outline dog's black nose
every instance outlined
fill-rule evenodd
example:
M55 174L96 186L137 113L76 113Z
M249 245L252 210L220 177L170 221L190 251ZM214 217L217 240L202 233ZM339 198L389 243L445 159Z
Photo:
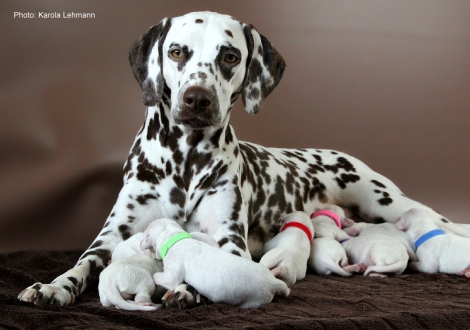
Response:
M204 112L210 109L212 104L213 96L212 92L202 87L194 86L187 89L183 95L183 101L185 109L194 112L198 113L200 112Z

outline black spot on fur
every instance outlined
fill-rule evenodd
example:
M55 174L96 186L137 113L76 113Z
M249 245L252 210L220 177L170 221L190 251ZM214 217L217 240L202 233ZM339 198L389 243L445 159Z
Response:
M444 223L449 223L449 221L447 219L443 218L439 219Z
M95 250L88 251L81 256L79 260L83 260L89 256L96 256L102 260L103 264L107 264L111 257L111 252L107 249L97 249Z
M103 243L103 241L99 240L97 241L91 245L88 249L93 249L98 247L102 245Z
M225 33L229 36L233 38L233 33L232 35L231 31L227 30L225 30Z
M118 227L118 229L119 231L123 240L125 241L126 240L131 236L132 236L132 231L130 227L127 225L123 224Z
M197 19L196 18L195 23L199 24L203 23L203 20L201 19Z
M158 111L156 111L154 115L154 118L150 119L147 128L147 140L157 139L156 138L157 134L160 129L161 125L160 124L160 116Z
M385 197L378 200L378 201L380 205L384 205L385 206L391 204L393 201L394 200L388 197Z
M87 287L92 287L98 285L99 275L104 268L103 266L99 266L97 265L95 260L89 260L89 274L86 278L86 281Z
M139 163L137 167L137 180L147 182L154 184L158 184L161 179L165 177L165 173L163 169L157 167L157 166L153 165L145 158L145 154L142 152L138 159Z
M192 147L196 146L203 140L204 136L203 130L194 130L187 136L186 140L187 144Z
M165 168L165 172L167 176L170 176L172 172L172 165L171 161L167 160Z
M241 236L233 234L229 236L230 241L234 243L235 245L241 249L241 250L246 251L247 248L244 240Z
M241 255L238 251L234 250L232 250L231 253L237 256L240 256L241 258Z
M225 237L225 238L222 239L217 242L219 245L221 247L229 242L229 239Z
M156 196L152 194L146 194L144 195L139 195L136 199L137 202L141 205L146 205L148 200L151 199L156 199Z
M386 186L380 182L376 180L371 180L371 182L375 184L377 186L381 188L386 188Z
M134 205L129 203L127 206L127 207L129 210L133 210L134 209Z
M174 187L170 192L170 201L172 204L176 204L180 206L180 207L184 207L186 199L186 194L183 190L176 187Z
M214 148L218 148L219 147L219 143L220 137L223 131L223 128L220 128L220 129L216 131L210 139L211 143L213 144ZM227 131L228 130L231 128L227 127Z

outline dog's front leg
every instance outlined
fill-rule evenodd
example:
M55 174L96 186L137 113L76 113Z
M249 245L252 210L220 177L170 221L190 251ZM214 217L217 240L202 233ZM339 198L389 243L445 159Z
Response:
M220 178L213 188L209 189L191 218L191 222L200 224L198 230L205 232L214 238L219 245L221 249L236 255L251 259L247 244L248 227L247 210L239 186L237 176Z
M18 299L37 304L45 304L65 306L73 303L78 296L90 285L96 285L98 281L100 272L105 268L109 261L114 247L120 242L128 238L135 233L144 230L149 223L156 218L162 216L160 204L156 198L144 189L146 187L140 182L128 182L122 189L115 205L101 231L89 248L82 255L74 267L58 277L48 285L38 282L28 287L19 294ZM140 191L145 193L137 195L130 193L134 191Z

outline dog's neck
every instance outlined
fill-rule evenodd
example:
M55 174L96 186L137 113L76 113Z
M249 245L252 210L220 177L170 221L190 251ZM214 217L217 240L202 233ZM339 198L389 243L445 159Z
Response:
M421 237L427 233L439 229L436 225L432 224L423 224L421 225L414 225L416 226L411 225L406 231L409 236L415 241L416 241Z
M164 249L165 244L170 248L172 247L168 245L169 241L173 237L177 235L187 234L188 233L181 228L174 226L163 226L156 239L156 243L155 246L156 248L155 253L160 256L162 255L162 249ZM167 250L164 254L166 254Z
M445 235L445 232L442 230L438 228L434 228L436 229L432 229L419 237L415 242L415 250L417 250L422 244L436 236Z

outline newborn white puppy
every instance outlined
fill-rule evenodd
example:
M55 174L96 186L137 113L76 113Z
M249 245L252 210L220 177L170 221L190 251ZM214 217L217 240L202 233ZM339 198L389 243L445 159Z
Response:
M113 306L118 309L152 311L162 306L152 303L152 295L155 293L156 287L151 274L158 272L162 272L163 268L160 262L144 254L135 254L135 255L114 261L101 272L98 287L101 304L106 307Z
M453 234L445 234L435 223L434 219L426 210L418 208L413 208L403 214L396 223L397 228L405 231L412 238L415 243L418 262L411 262L409 266L412 270L428 273L435 273L439 272L452 274L464 275L470 279L470 239Z
M410 261L416 261L417 259L414 249L414 243L410 236L398 229L394 223L370 224L372 223L355 223L351 226L343 229L349 235L353 237L360 236L362 237L377 234L385 235L390 237L398 241L404 245L407 251Z
M112 253L111 262L114 262L120 259L126 258L138 254L144 254L140 247L140 243L143 238L143 231L135 234L126 240L121 242L117 244Z
M275 277L284 281L287 285L291 285L305 277L307 268L307 261L310 255L311 243L313 236L313 226L309 217L305 212L297 211L280 217L278 221L282 224L279 233L266 243L264 247L263 256L259 262L271 270Z
M312 214L312 220L315 236L308 261L308 266L316 273L320 275L328 275L332 273L343 276L350 276L354 272L364 272L367 268L365 264L360 263L349 265L348 259L345 250L339 241L350 238L345 232L340 229L343 225L352 225L353 221L346 218L343 209L335 205L326 204L324 208Z
M341 241L342 245L345 249L349 261L355 263L362 263L366 265L367 269L364 273L365 276L377 276L398 275L402 273L406 268L409 259L408 254L404 245L396 240L388 236L377 234L367 236L361 236Z
M184 281L192 286L202 295L217 303L226 303L240 306L245 308L258 307L272 301L274 295L288 296L290 290L284 282L276 278L265 266L244 258L239 257L191 238L175 221L164 218L153 221L144 232L144 238L141 244L141 249L146 253L163 260L164 268L164 273L155 273L153 277L155 283L168 289L173 290Z

